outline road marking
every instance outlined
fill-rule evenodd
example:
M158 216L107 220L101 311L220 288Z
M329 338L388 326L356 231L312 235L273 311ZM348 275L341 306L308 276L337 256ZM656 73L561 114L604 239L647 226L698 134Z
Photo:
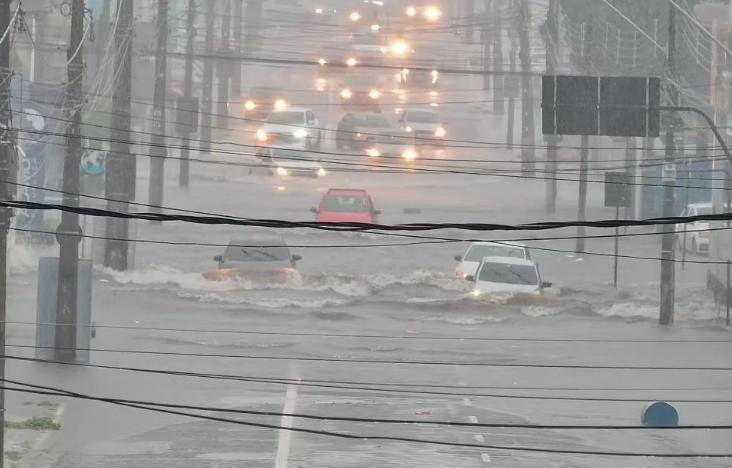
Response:
M475 434L474 437L478 443L484 443L485 441L485 439L483 435L481 434Z
M283 429L280 429L279 434L278 447L275 468L287 468L288 463L291 439L291 431ZM288 386L284 404L283 413L291 414L295 411L297 396L297 388L294 386ZM292 416L282 416L280 426L291 429L293 420Z
M477 424L478 422L478 418L475 416L468 416L468 418L469 422L473 424Z
M469 407L473 405L472 404L471 400L468 398L464 398L463 401L464 406L465 406Z
M484 453L481 456L483 463L491 463L491 458L488 454Z

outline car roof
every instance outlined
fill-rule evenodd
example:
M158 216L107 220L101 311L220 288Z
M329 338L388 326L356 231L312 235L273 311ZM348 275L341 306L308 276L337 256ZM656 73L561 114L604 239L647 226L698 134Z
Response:
M360 189L341 189L335 188L337 189L329 189L325 195L360 195L364 196L368 194L366 190Z
M700 203L694 203L687 205L688 207L703 208L710 208L714 205L710 202L704 202Z
M501 246L519 248L524 248L528 247L524 244L515 242L494 242L486 241L484 242L474 242L470 244L470 247L477 245L486 246Z
M284 239L278 237L260 236L252 236L254 237L232 239L229 244L229 247L235 246L258 247L288 247Z
M300 112L305 113L303 112L311 111L311 109L303 107L286 107L285 109L272 111L274 112L272 113L285 112Z
M494 256L489 257L484 257L481 263L498 263L518 265L529 266L535 266L535 263L533 261L521 258Z

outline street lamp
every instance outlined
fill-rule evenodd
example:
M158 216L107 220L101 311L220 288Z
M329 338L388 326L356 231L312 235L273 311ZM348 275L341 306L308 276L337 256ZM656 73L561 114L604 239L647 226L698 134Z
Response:
M424 15L427 20L433 22L439 20L442 15L442 13L440 9L435 6L428 6L424 11Z

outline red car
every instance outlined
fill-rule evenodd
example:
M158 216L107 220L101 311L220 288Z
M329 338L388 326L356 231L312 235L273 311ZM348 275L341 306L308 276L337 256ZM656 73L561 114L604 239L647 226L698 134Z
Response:
M378 216L381 211L375 210L371 198L365 190L343 189L330 189L325 195L322 200L319 208L312 208L311 211L316 214L316 221L321 222L348 222L367 223L374 224L378 223Z

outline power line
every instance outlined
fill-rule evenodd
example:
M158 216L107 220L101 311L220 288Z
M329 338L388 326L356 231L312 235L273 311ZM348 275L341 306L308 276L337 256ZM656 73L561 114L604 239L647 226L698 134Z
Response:
M45 346L6 344L7 348L30 349L55 349L109 353L116 354L130 354L160 356L191 357L233 359L279 361L375 364L422 366L486 367L491 368L521 368L544 369L597 370L628 370L659 371L728 372L732 371L732 367L652 366L645 366L631 365L625 366L603 365L514 363L454 361L398 360L358 358L343 358L312 356L274 356L216 353L202 353L104 348L61 348L53 346Z
M212 373L204 373L118 366L60 361L45 360L37 358L28 358L6 355L6 359L45 364L59 364L59 365L147 374L192 378L198 379L253 383L265 385L295 385L303 387L333 389L353 391L362 391L400 395L427 395L441 397L475 397L496 399L593 402L639 403L654 400L672 401L676 403L715 404L732 403L730 400L714 399L643 398L599 397L542 395L494 393L462 392L435 390L441 388L460 390L505 390L509 388L481 387L477 386L469 387L429 385L398 384L371 382L349 382L329 380L296 379L272 377L262 377ZM548 389L536 388L531 390L550 390ZM567 389L569 390L583 391L583 389ZM658 391L656 388L647 391Z
M219 417L149 406L142 404L126 403L121 401L109 400L76 393L56 392L37 390L22 389L15 387L4 387L9 391L38 394L71 397L95 401L106 402L111 404L161 413L182 416L211 421L235 424L245 426L305 433L339 438L364 441L371 440L392 441L455 447L464 447L499 450L506 450L530 452L585 455L590 456L676 458L730 458L732 454L684 453L644 453L628 452L592 451L540 448L521 446L503 446L453 442L425 439L398 437L351 434L327 431L260 423Z
M438 426L484 428L547 430L570 430L645 431L653 430L670 431L693 430L732 430L732 425L685 425L666 427L654 427L635 425L561 425L539 424L489 423L431 420L372 418L365 418L338 416L324 416L311 414L248 410L220 407L189 405L105 397L92 397L100 401L125 403L163 408L179 409L221 413L240 414L255 416L276 417L290 417L299 419L332 422L347 422L377 424L394 424L420 426ZM0 379L1 382L42 390L56 392L58 396L65 396L85 399L86 395L52 386L45 386L7 379Z

